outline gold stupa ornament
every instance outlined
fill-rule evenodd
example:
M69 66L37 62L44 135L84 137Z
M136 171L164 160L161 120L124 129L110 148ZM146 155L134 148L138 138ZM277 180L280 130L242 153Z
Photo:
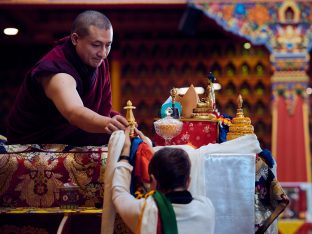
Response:
M133 109L136 109L136 107L131 104L133 103L129 100L128 99L127 104L124 108L126 111L126 118L129 124L130 128L130 135L131 137L134 136L134 129L136 125L136 123L133 113Z
M193 109L192 118L202 119L214 121L217 121L217 114L218 112L216 106L215 95L214 90L213 83L215 80L215 78L212 73L209 73L208 78L208 86L207 84L205 95L206 93L206 97L202 98L197 104L196 108Z
M250 134L254 134L254 128L251 124L251 121L249 117L245 117L243 113L242 104L243 104L243 100L241 95L239 95L238 98L238 107L236 115L232 120L232 123L229 128L229 132L227 134L227 140L231 140L237 138L241 136Z

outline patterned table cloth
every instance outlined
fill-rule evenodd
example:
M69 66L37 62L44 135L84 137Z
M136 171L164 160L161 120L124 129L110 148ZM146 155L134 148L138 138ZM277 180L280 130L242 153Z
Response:
M0 207L56 207L60 205L60 189L69 181L78 185L80 194L78 202L79 206L98 207L102 207L103 195L103 189L102 176L104 171L107 155L107 147L103 146L96 146L74 147L67 145L54 144L46 145L6 145L2 144L0 147Z

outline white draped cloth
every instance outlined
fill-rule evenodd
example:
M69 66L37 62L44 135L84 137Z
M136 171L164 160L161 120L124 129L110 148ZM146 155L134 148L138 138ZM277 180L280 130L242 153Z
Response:
M186 145L180 145L168 146L183 148L189 155L192 162L190 191L194 196L199 195L204 195L209 197L215 208L216 221L215 228L215 234L221 234L254 233L254 226L255 216L254 212L255 180L255 155L261 151L256 135L247 135L221 144L212 144L196 149ZM125 137L123 131L117 131L112 134L109 144L108 157L104 179L104 202L102 220L102 234L112 234L113 230L116 211L112 203L111 188L113 172L117 161L121 152ZM163 147L162 145L154 148L155 151Z

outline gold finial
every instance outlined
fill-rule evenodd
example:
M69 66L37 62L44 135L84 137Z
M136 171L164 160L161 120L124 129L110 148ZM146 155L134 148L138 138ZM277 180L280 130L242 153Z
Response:
M177 88L173 88L170 90L170 94L172 98L172 103L175 103L175 99L178 93L178 89Z
M134 135L134 130L136 123L133 113L133 109L136 109L136 107L131 104L133 103L129 100L128 99L127 104L124 108L126 111L126 118L129 124L130 128L130 136L133 137Z
M238 104L238 108L241 109L242 109L242 105L243 101L241 94L240 93L237 99Z

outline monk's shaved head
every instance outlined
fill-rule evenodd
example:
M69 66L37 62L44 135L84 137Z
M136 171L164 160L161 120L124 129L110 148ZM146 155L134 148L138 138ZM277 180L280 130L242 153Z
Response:
M81 13L77 16L73 23L71 31L71 34L76 33L81 37L86 37L89 33L89 28L91 25L101 29L109 30L108 29L112 28L112 25L109 19L103 14L97 11L89 10Z

